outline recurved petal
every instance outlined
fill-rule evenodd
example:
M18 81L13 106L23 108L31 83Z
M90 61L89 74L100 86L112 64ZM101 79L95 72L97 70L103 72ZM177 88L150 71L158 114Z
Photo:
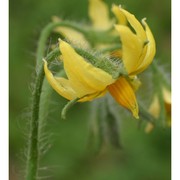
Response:
M108 29L112 26L112 22L109 17L109 13L108 6L102 1L104 0L89 0L89 16L92 22L94 28L98 30L104 30Z
M142 51L143 46L142 43L136 35L127 27L123 25L116 25L115 27L118 32L119 32L121 41L122 43L122 59L126 69L129 74L134 73L132 72L136 71L137 64L139 64L140 58Z
M88 94L92 94L96 92L100 92L104 90L107 86L115 82L115 78L114 80L111 75L100 69L95 67L91 64L89 63L72 48L69 44L64 41L60 40L60 51L61 51L64 64L64 68L65 70L71 85L78 95L78 97L82 97Z
M142 22L145 28L146 36L147 36L147 40L148 42L146 46L147 46L147 49L146 54L143 60L143 61L139 67L138 66L137 73L139 73L145 70L151 63L152 62L156 52L156 44L152 33L149 27L145 21L145 19L143 19Z
M125 78L121 77L116 82L109 86L108 85L108 89L110 93L119 104L128 109L132 112L133 116L138 119L139 118L138 113L139 115L139 110L135 95L135 94L132 88Z
M127 19L124 13L120 10L119 6L115 5L112 6L112 11L116 17L118 21L118 24L122 25L126 25L127 23Z
M125 15L128 21L133 28L136 33L139 39L140 38L144 43L147 39L146 34L144 29L140 22L137 20L135 16L124 9L120 6L119 7L119 11Z
M77 97L73 89L72 89L68 80L63 78L58 78L54 77L52 73L49 70L47 66L47 63L44 59L44 67L45 75L47 79L47 80L54 90L59 94L65 98L69 100L71 100L77 98Z

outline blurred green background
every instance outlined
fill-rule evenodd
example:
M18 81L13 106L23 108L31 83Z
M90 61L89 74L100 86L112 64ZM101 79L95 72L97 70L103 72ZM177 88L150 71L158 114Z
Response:
M158 127L150 134L145 134L143 128L138 128L137 122L128 116L124 116L120 126L121 141L123 148L121 151L114 151L95 156L87 153L88 128L89 110L89 103L79 104L72 108L68 116L68 120L64 121L60 120L60 110L67 101L59 96L52 90L51 94L43 103L48 106L49 113L41 115L46 117L46 126L43 128L46 133L43 140L44 150L49 150L41 157L39 174L43 177L47 175L53 175L44 179L57 179L97 180L170 180L171 176L171 133L169 128L165 129ZM44 26L50 21L52 16L54 15L79 22L88 22L88 1L86 0L25 0L10 0L9 6L10 18L10 53L9 76L10 80L9 97L10 104L9 125L10 180L23 180L23 176L25 168L28 126L28 122L30 111L31 93L35 62L35 56L39 35ZM147 21L153 32L157 43L157 52L156 57L159 61L159 64L166 64L165 69L170 72L170 59L171 55L170 48L171 18L171 4L170 0L113 0L106 0L109 6L113 3L123 5L139 19L147 16ZM49 37L49 44L51 45L53 40Z

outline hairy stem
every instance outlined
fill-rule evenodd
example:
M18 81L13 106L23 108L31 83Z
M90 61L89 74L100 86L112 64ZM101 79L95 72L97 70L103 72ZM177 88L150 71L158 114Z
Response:
M37 175L38 163L39 158L38 149L38 138L39 120L38 122L39 116L39 109L40 97L43 81L44 77L44 73L43 66L42 66L37 76L35 83L35 89L33 93L33 94L32 113L30 125L30 134L29 141L28 154L27 165L26 180L36 180Z
M77 25L70 22L63 21L61 22L54 22L50 23L43 29L41 34L40 37L38 44L37 55L37 68L40 65L41 61L44 56L44 52L46 48L46 43L48 38L50 34L55 28L59 26L68 27L78 31L85 35L86 35L86 31L82 29L82 28Z
M39 140L38 142L39 136L39 108L41 92L44 78L44 71L41 59L44 55L45 43L48 37L52 30L52 23L51 26L49 25L45 27L41 35L37 52L37 73L35 81L35 88L33 92L32 105L32 113L30 123L30 130L28 148L27 160L26 169L26 180L36 180L37 178L38 167L39 155ZM52 60L56 56L60 54L59 49L58 51L57 49L47 55L46 60L48 61Z

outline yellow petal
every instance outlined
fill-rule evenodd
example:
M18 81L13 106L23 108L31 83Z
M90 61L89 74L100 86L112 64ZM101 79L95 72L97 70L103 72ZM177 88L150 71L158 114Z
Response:
M122 59L126 69L129 74L131 74L135 71L136 71L137 64L139 64L139 60L142 52L143 46L142 42L137 37L128 27L121 25L116 25L115 27L118 32L119 32L121 41L122 43Z
M71 86L75 91L78 95L78 97L82 97L88 94L92 94L96 92L100 92L104 90L107 86L115 82L111 75L100 69L95 67L91 64L86 61L83 57L76 53L76 52L69 44L64 41L60 41L60 51L61 51L64 64L64 68L70 82Z
M138 59L132 59L131 62L135 61L133 64L134 69L130 68L133 66L128 65L131 63L127 63L128 67L127 68L128 72L132 75L134 75L141 72L149 66L153 59L155 54L155 42L152 34L149 28L144 19L142 21L143 26L144 24L144 29L143 27L139 21L135 18L135 16L127 11L120 7L115 7L115 12L120 14L119 16L123 16L121 14L123 14L127 19L127 20L136 33L137 39L139 40L139 44L141 47L141 53ZM126 58L123 58L124 61L128 61L129 62ZM147 41L149 43L145 45L144 45ZM122 36L120 32L120 36L122 39ZM129 54L131 51L131 49L129 49ZM125 51L124 54L126 53Z
M146 34L143 27L142 26L140 22L136 19L134 15L125 10L126 9L121 8L121 5L119 8L119 11L125 15L128 21L133 28L136 33L136 34L140 40L141 39L144 43L147 39Z
M44 69L46 77L49 83L56 92L67 99L70 100L77 98L77 97L74 91L71 87L68 80L63 78L58 78L54 77L52 73L49 70L47 66L47 63L44 59Z
M112 7L112 11L116 17L118 21L118 24L122 25L126 25L127 23L127 19L125 15L124 16L124 12L123 14L121 10L120 12L120 7L116 5L113 5Z
M148 111L149 111L150 114L156 118L158 118L160 113L160 106L159 101L157 96L156 94L153 98L153 99Z
M133 116L138 119L140 117L138 116L139 110L138 106L134 92L132 88L125 78L120 77L116 82L109 86L108 85L108 89L110 93L119 104L128 109L132 112Z
M165 108L166 110L166 114L167 116L171 116L171 92L164 88L162 90L164 101ZM159 100L157 96L158 95L155 95L151 104L149 108L149 112L156 118L158 118L160 113L160 105Z
M101 92L97 92L92 94L87 95L80 99L79 102L91 101L91 100L102 97L103 96L106 94L107 90L105 88L105 90Z
M89 48L87 47L91 47L90 46L88 42L82 33L79 32L74 30L74 29L66 27L56 27L54 31L61 34L67 39L70 41L77 43L78 43L84 47ZM53 16L52 20L54 21L52 22L57 22L61 21L58 17L54 16Z
M147 50L145 54L145 58L144 56L143 61L139 67L138 66L137 73L139 73L145 70L151 63L152 62L156 52L156 46L154 38L152 33L149 27L145 21L145 19L143 19L142 22L145 28L146 36L147 36L148 44L145 46L147 46Z
M89 0L89 16L92 22L93 26L96 30L106 30L110 28L112 26L112 22L109 17L109 13L108 6L102 1L104 0Z

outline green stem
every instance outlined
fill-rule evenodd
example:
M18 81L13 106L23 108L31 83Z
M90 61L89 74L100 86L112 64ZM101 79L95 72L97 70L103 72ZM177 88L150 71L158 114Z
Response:
M32 114L30 122L30 133L28 147L27 163L26 170L26 180L35 180L37 179L37 175L39 158L39 122L39 109L40 99L42 88L44 77L44 71L42 63L40 67L35 80L35 88L33 92L32 105ZM59 55L61 53L56 49L46 56L46 60L49 61L53 59L54 57Z
M28 150L27 167L27 171L26 180L36 180L37 174L38 164L39 158L38 149L38 138L39 120L38 122L39 116L39 109L40 97L42 86L43 81L44 77L44 71L42 66L37 76L35 83L35 89L33 93L33 94L32 113L30 125L30 130L29 145Z
M68 102L63 109L61 113L61 117L62 119L66 119L66 115L68 110L75 104L77 103L77 101L81 98L78 98L74 99Z
M54 22L50 23L43 29L41 34L40 37L38 44L37 55L37 68L40 65L41 61L44 56L44 52L46 48L46 43L49 36L53 30L57 27L62 26L72 28L80 32L86 36L87 32L77 25L70 22L62 21L64 22Z

